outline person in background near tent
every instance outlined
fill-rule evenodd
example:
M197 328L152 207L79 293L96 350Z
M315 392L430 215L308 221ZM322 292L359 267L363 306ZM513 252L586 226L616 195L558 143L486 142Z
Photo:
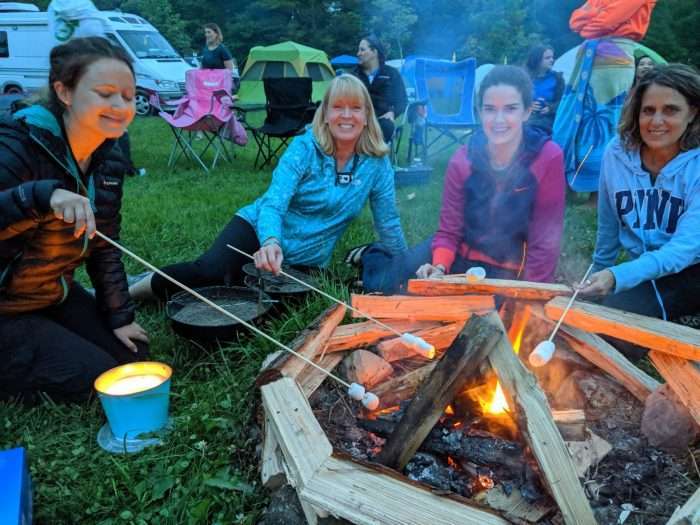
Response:
M223 35L219 26L214 23L208 23L204 25L205 44L202 52L201 69L228 69L233 71L234 65L232 56L228 49L223 45Z
M53 48L50 55L49 98L47 105L33 105L0 123L0 390L13 395L45 391L59 399L70 400L88 397L97 375L119 364L146 358L147 334L134 320L134 308L128 293L127 282L119 251L94 235L96 229L114 239L119 239L123 176L127 167L114 142L122 135L135 116L135 79L130 59L123 50L98 37L74 39ZM83 261L96 292L96 299L74 280L75 270Z
M654 55L653 51L638 44L645 36L657 0L587 0L584 5L573 11L569 21L570 28L586 40L579 46L574 65L557 112L552 131L553 140L564 150L565 175L572 191L590 193L591 201L595 201L598 185L601 161L607 144L615 137L623 106L633 82L635 70L635 54L642 50ZM662 58L656 55L655 62L663 62Z
M389 143L392 139L395 127L395 119L404 113L407 105L407 99L405 87L400 73L395 69L385 64L385 54L383 46L377 37L370 35L365 37L360 41L357 54L359 63L351 72L363 82L368 90L386 143Z
M551 46L537 45L530 50L526 64L526 68L533 82L533 98L532 113L528 121L529 125L539 127L551 134L556 111L564 91L565 84L562 73L553 71L554 57L554 51Z
M620 123L619 134L608 146L602 163L599 188L597 240L593 259L596 271L581 287L581 294L601 296L604 305L649 316L674 320L700 311L700 152L700 75L687 65L671 64L656 66L642 78L625 105ZM616 345L632 357L641 356L627 345ZM616 264L621 247L628 255L629 261Z
M369 248L363 255L363 284L366 291L382 290L386 293L394 293L397 287L415 274L420 278L431 278L447 273L461 273L473 266L485 267L488 277L548 282L553 280L559 253L565 204L565 188L562 151L544 131L526 125L532 100L532 84L525 70L514 66L495 66L485 77L480 86L477 102L482 126L475 133L468 144L458 149L450 160L447 169L438 231L434 236L410 250L398 268L394 258L387 258ZM402 283L396 282L395 274L401 277Z
M353 219L359 215L368 199L372 210L375 228L384 247L392 254L405 253L406 247L395 202L393 171L369 95L363 84L353 75L343 75L333 79L314 117L312 125L304 134L294 139L283 155L273 173L270 186L264 195L251 204L240 209L214 242L210 249L195 261L177 264L163 268L164 272L190 287L227 284L242 281L242 268L248 259L225 246L230 244L254 256L256 268L279 273L283 259L287 264L310 267L323 267L329 264L335 245ZM131 287L130 292L135 299L157 297L163 300L180 289L159 275L150 274Z
M633 87L635 87L642 78L649 72L654 68L655 64L652 58L645 54L643 54L636 57L635 64L635 74L634 78Z

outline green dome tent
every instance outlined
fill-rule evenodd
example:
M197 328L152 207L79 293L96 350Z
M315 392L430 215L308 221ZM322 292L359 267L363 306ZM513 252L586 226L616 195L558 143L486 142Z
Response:
M250 51L242 74L238 96L242 105L257 104L262 104L266 103L263 84L263 78L290 77L310 77L313 82L313 93L312 98L315 102L321 100L330 82L334 77L334 71L325 52L290 41L268 46L255 46Z

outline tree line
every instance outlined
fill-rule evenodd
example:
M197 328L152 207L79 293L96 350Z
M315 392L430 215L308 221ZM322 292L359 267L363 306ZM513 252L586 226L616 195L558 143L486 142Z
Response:
M359 38L366 33L376 33L387 45L389 58L399 58L414 54L460 59L472 56L480 63L522 63L530 45L541 42L552 44L559 55L580 42L581 38L569 30L568 21L571 12L582 4L583 0L254 0L94 0L99 9L118 9L146 17L183 55L201 51L204 41L201 26L209 21L219 24L224 32L226 44L239 61L243 60L251 47L291 40L324 50L330 55L355 54ZM643 42L669 60L700 66L700 13L697 0L665 0L657 4L649 31ZM38 4L45 9L50 0L39 0Z

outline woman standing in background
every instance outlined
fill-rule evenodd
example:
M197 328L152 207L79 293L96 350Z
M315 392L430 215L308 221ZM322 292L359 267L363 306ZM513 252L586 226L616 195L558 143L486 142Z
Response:
M232 56L228 49L223 45L223 35L219 26L214 23L209 23L204 25L205 45L202 51L201 69L226 69L233 70L234 65Z

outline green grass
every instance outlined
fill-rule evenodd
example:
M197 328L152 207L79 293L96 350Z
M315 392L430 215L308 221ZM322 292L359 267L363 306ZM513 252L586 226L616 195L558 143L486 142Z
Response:
M94 438L105 419L98 402L60 407L47 400L32 409L12 404L0 404L0 450L20 445L28 449L35 488L35 515L37 524L165 524L256 523L266 503L266 495L258 483L256 451L261 437L255 421L258 396L253 385L261 361L274 347L262 338L247 335L236 344L206 349L173 335L159 306L147 306L138 311L138 321L149 331L153 358L173 364L174 370L170 408L174 426L165 444L131 456L112 456L99 449ZM270 181L271 170L253 171L254 147L237 148L234 164L221 164L208 175L181 162L174 173L164 168L172 139L164 123L158 118L140 119L130 128L135 165L146 168L148 175L128 179L124 197L122 243L157 266L193 258L203 251L238 208L262 194ZM397 196L403 224L410 245L433 233L437 223L446 157L437 163L432 182L425 186L398 189ZM569 205L558 279L568 281L578 278L586 268L594 241L594 211L584 204ZM373 240L371 214L366 210L347 232L336 250L331 277L322 284L332 294L347 296L347 288L340 282L351 277L339 261L348 247ZM312 297L268 321L264 329L281 341L288 341L329 303L321 298ZM125 262L129 274L143 271L139 264L127 258Z

